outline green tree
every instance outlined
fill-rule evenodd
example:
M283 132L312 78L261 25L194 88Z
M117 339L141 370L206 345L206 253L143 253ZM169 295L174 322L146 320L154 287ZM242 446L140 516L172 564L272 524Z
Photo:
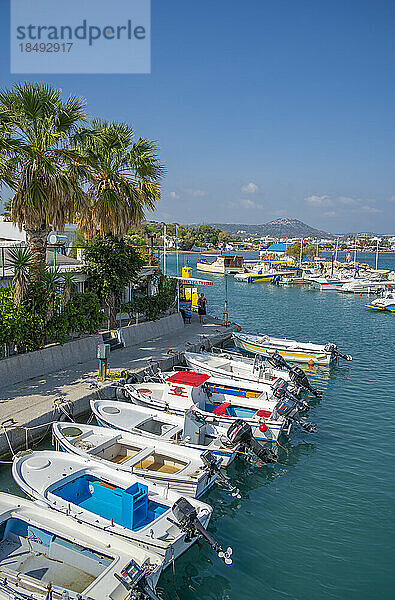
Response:
M0 92L0 184L8 184L14 192L9 209L9 216L13 223L26 230L28 244L36 265L45 265L47 242L47 237L52 228L62 229L67 222L72 222L76 202L81 205L84 195L79 185L79 156L69 145L70 136L78 124L85 119L85 101L70 95L64 102L61 97L61 91L45 84L26 82Z
M143 262L128 239L118 239L110 234L103 237L96 235L86 243L85 252L86 271L89 277L89 286L107 306L110 318L110 327L116 328L116 314L120 304L120 300L126 286L130 283L136 282L138 278L138 273L142 266Z
M124 236L131 228L140 224L144 216L144 210L153 210L156 202L160 197L160 187L159 183L165 172L157 155L157 149L154 142L140 138L134 142L134 131L128 124L120 122L109 122L94 120L90 127L79 128L74 137L77 150L82 154L87 165L85 182L87 186L86 201L79 213L79 227L82 232L90 236L94 235L98 228L102 236L109 234L119 237Z
M287 247L285 252L286 256L292 257L299 262L300 256L300 252L301 246L300 242L296 242L291 244ZM310 244L303 244L302 255L302 259L307 258L313 258L316 254L316 245Z

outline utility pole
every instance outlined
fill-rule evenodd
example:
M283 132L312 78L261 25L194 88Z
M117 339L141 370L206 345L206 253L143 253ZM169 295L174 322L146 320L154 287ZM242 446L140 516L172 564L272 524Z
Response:
M163 244L163 274L166 275L166 225L164 222Z

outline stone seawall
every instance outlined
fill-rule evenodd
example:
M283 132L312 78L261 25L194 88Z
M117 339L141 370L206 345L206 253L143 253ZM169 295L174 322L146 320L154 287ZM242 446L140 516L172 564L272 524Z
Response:
M6 359L0 360L0 385L12 385L82 363L95 358L98 344L103 341L100 334L86 337L60 345L54 345L38 351L13 356ZM178 331L184 327L183 321L179 312L152 322L147 322L122 328L122 333L126 346L131 346L152 339Z

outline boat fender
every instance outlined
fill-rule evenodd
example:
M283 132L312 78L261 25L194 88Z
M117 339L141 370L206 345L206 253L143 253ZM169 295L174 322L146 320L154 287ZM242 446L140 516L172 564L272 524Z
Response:
M263 433L267 431L267 429L268 429L266 424L265 423L261 423L259 426L259 431Z

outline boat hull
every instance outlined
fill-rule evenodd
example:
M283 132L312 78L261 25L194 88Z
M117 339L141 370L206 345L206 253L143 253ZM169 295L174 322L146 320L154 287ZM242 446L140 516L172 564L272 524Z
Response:
M304 363L314 362L314 364L327 365L332 364L331 355L323 353L293 350L280 348L276 346L268 344L258 344L251 341L246 341L234 336L234 344L240 349L255 355L257 354L265 356L276 353L293 362Z

